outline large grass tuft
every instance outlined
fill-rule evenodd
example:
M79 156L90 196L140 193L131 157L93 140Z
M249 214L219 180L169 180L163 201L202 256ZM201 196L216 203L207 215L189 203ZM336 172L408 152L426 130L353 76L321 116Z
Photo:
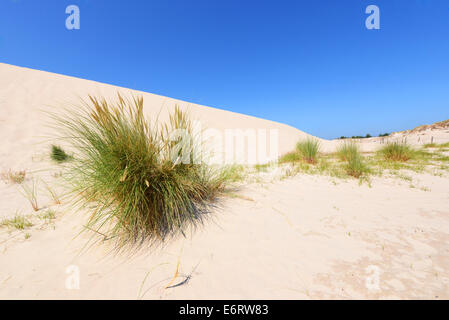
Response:
M318 140L313 138L308 138L304 140L297 143L296 148L298 152L301 157L305 162L313 164L317 162L318 153L320 148L320 144Z
M152 124L145 119L143 112L143 97L135 97L127 100L118 94L118 100L114 102L90 96L83 108L70 116L54 116L60 129L76 151L76 155L71 163L71 171L68 177L72 184L77 204L90 210L91 214L86 227L103 235L108 239L115 238L120 249L126 244L140 244L146 241L163 240L182 232L190 225L195 225L201 221L212 202L225 187L226 177L222 172L203 163L192 162L196 156L194 149L197 141L192 132L192 124L186 114L176 107L167 124L161 127ZM178 131L189 133L188 139L174 138L171 133Z
M381 148L380 147L379 153L385 160L394 161L404 162L409 160L413 158L414 154L414 150L408 145L404 143L395 142L391 142Z

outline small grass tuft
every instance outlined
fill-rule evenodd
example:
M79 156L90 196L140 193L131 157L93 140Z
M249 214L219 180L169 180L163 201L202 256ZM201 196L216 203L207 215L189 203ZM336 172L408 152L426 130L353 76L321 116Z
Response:
M297 143L296 148L302 160L306 162L311 164L315 164L317 162L318 154L320 148L320 144L318 140L314 138L308 138L305 140L301 141Z
M56 212L54 210L50 209L47 210L47 211L39 215L39 218L42 220L50 221L56 219Z
M31 221L26 217L22 215L18 215L16 214L13 218L9 219L5 219L0 222L0 226L3 226L16 229L19 230L24 230L24 229L32 226L33 225Z
M1 177L2 179L7 181L12 184L20 184L24 182L26 177L26 171L22 170L23 171L14 171L8 170L7 172L3 172L1 175Z
M71 156L66 153L60 146L52 145L51 150L51 158L55 161L59 163L62 163L67 161L72 158L71 157Z

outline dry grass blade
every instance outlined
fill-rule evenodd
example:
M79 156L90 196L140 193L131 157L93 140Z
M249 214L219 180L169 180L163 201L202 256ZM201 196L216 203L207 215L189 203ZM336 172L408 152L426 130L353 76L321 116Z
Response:
M22 195L28 200L32 207L34 211L39 211L39 208L37 198L37 182L33 177L32 181L31 186L26 185L22 185Z
M60 205L61 203L60 197L59 196L56 191L52 188L50 186L47 182L43 181L46 189L48 193L52 199L54 203L55 204Z

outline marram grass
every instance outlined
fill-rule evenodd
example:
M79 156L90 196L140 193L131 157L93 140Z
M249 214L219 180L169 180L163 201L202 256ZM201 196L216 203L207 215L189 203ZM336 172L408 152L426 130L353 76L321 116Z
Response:
M357 178L368 175L371 171L365 162L362 156L358 153L351 153L347 159L347 163L345 166L346 171L348 175Z
M359 146L355 141L349 140L339 145L336 152L337 156L340 161L345 161L346 163L344 166L345 170L348 175L353 177L358 178L368 175L370 172L369 168L360 152Z
M404 143L395 142L391 142L380 148L378 152L385 160L394 161L404 162L409 160L413 158L415 154L415 151L408 145Z
M297 143L296 148L300 156L304 161L308 163L315 164L317 161L318 154L320 147L320 143L317 139L313 138L308 138L304 140Z
M359 149L359 145L358 147L357 143L352 140L348 140L350 141L346 141L338 146L336 151L337 157L338 157L340 161L348 161L353 158L360 154Z
M224 189L227 176L219 169L215 169L203 163L185 163L185 159L194 159L193 147L197 138L193 135L191 122L185 113L176 107L167 124L160 126L153 125L145 119L143 112L143 97L135 97L127 100L118 94L118 100L114 102L91 96L81 109L67 117L53 116L58 127L76 152L70 167L69 179L75 199L75 204L90 210L90 217L85 225L87 229L95 231L109 239L115 239L119 249L128 244L134 245L146 242L161 241L184 231L190 225L194 226L201 222L213 201ZM172 131L181 129L190 134L190 144L178 140L172 141L169 136Z

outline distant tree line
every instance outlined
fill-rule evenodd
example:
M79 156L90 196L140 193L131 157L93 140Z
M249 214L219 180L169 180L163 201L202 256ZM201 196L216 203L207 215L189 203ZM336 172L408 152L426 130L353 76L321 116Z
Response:
M373 136L368 133L364 136L354 136L350 137L342 136L338 139L349 139L347 138L355 139L359 139L370 138ZM379 134L378 137L384 137L389 136L389 133L382 133L384 134Z

